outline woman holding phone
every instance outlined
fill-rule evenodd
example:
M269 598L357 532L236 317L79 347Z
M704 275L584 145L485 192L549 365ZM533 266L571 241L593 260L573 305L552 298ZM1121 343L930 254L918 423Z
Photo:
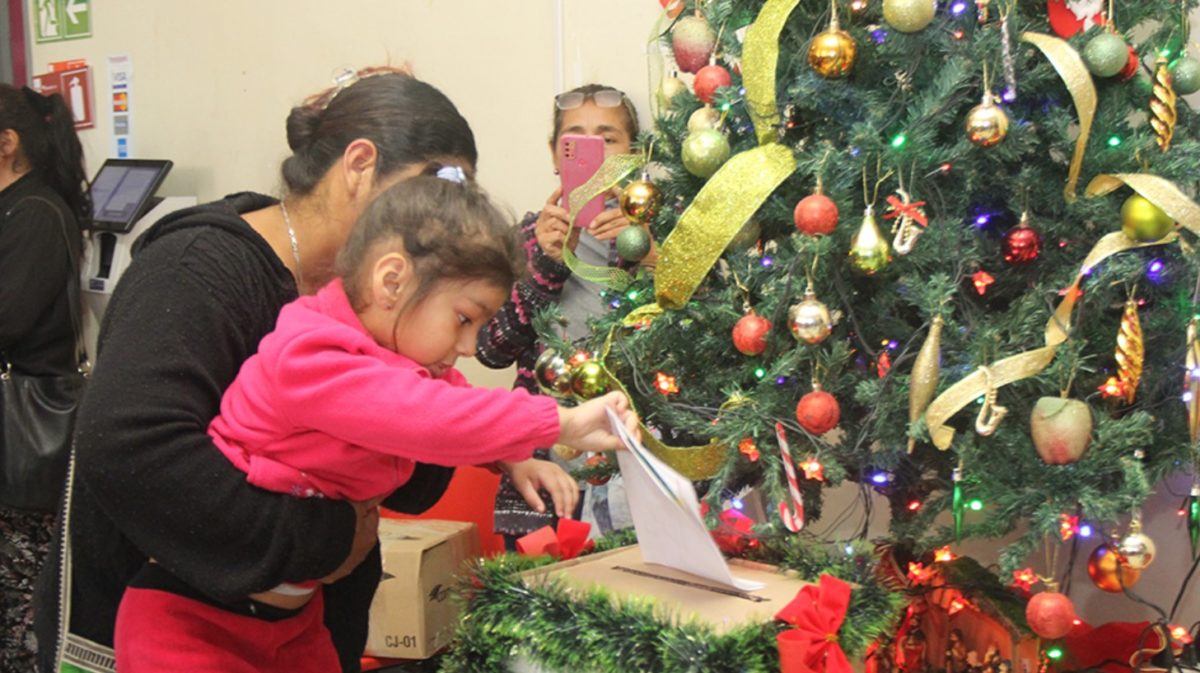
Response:
M564 203L561 185L550 194L540 212L528 213L521 223L529 262L529 275L514 287L509 300L480 333L476 358L487 367L502 368L517 364L516 386L538 393L532 367L541 350L531 320L550 303L557 303L567 321L566 337L575 341L589 334L587 320L608 310L601 293L603 287L572 274L562 259L565 245L582 261L591 265L654 268L655 250L639 263L627 263L616 254L615 238L631 224L618 209L615 194L607 196L603 209L592 221L572 228ZM607 85L587 84L556 96L549 146L556 175L563 166L560 152L563 136L593 136L603 139L604 156L629 153L639 128L636 109L624 93ZM515 477L503 479L496 500L494 529L505 536L507 549L514 550L516 538L555 522L554 515L529 508L525 501L534 486ZM581 517L593 525L593 536L632 526L619 475L604 485L585 485ZM544 459L549 456L548 448L534 454Z

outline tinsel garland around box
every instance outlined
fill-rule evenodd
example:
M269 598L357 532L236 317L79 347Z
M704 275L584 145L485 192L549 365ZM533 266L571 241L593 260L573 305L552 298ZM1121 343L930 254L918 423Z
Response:
M553 580L531 589L521 578L521 573L554 562L550 557L529 558L509 555L481 562L460 588L459 597L465 604L456 644L444 660L440 670L465 673L505 673L510 660L520 657L550 670L612 673L632 671L729 673L778 672L780 666L775 636L790 626L777 622L740 626L719 634L705 624L675 623L648 596L643 600L617 602L603 587L580 591ZM837 551L795 537L754 546L753 559L797 572L804 579L815 581L824 573L854 584L843 627L838 632L838 643L850 658L860 658L873 640L895 623L904 599L883 586L875 576L876 561L864 546ZM604 551L629 539L604 539L596 548Z

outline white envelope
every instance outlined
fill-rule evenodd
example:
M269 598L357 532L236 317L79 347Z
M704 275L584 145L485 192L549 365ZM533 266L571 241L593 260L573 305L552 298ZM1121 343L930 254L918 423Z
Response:
M614 432L629 450L616 452L643 560L647 562L666 566L745 591L752 591L764 587L761 583L734 578L725 560L703 521L696 492L691 482L657 458L629 433L617 415L610 408L608 412Z

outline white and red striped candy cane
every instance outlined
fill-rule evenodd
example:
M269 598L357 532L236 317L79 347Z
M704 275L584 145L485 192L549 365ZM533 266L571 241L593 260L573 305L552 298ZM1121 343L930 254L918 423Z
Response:
M789 508L787 503L782 500L779 504L780 515L786 528L792 532L798 532L804 527L804 508L793 461L787 441L782 423L775 423L776 434L781 453L782 460L788 483L788 488L794 508L794 512Z

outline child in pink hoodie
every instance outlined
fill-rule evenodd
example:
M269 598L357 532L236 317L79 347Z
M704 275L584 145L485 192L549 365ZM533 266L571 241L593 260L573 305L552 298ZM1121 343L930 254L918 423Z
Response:
M313 296L305 296L282 308L274 331L266 336L222 398L221 412L208 429L217 446L256 486L301 497L326 497L368 502L371 508L409 479L417 461L449 466L500 462L520 474L533 507L543 506L537 488L551 491L560 517L571 513L577 496L576 483L552 462L529 460L535 448L561 443L583 451L613 450L622 445L609 429L605 407L613 407L636 434L636 419L623 396L614 392L572 408L559 408L552 398L515 391L472 388L454 365L458 357L474 355L477 333L503 304L526 263L517 231L479 189L463 180L461 170L451 167L392 186L369 206L352 231L337 260L337 278ZM250 661L261 672L268 661L288 661L288 670L337 671L337 656L320 619L320 592L310 583L281 585L250 597L268 617L259 619L222 611L210 602L142 588L127 589L118 613L115 652L122 673L158 670L242 670ZM278 659L281 648L294 655Z

